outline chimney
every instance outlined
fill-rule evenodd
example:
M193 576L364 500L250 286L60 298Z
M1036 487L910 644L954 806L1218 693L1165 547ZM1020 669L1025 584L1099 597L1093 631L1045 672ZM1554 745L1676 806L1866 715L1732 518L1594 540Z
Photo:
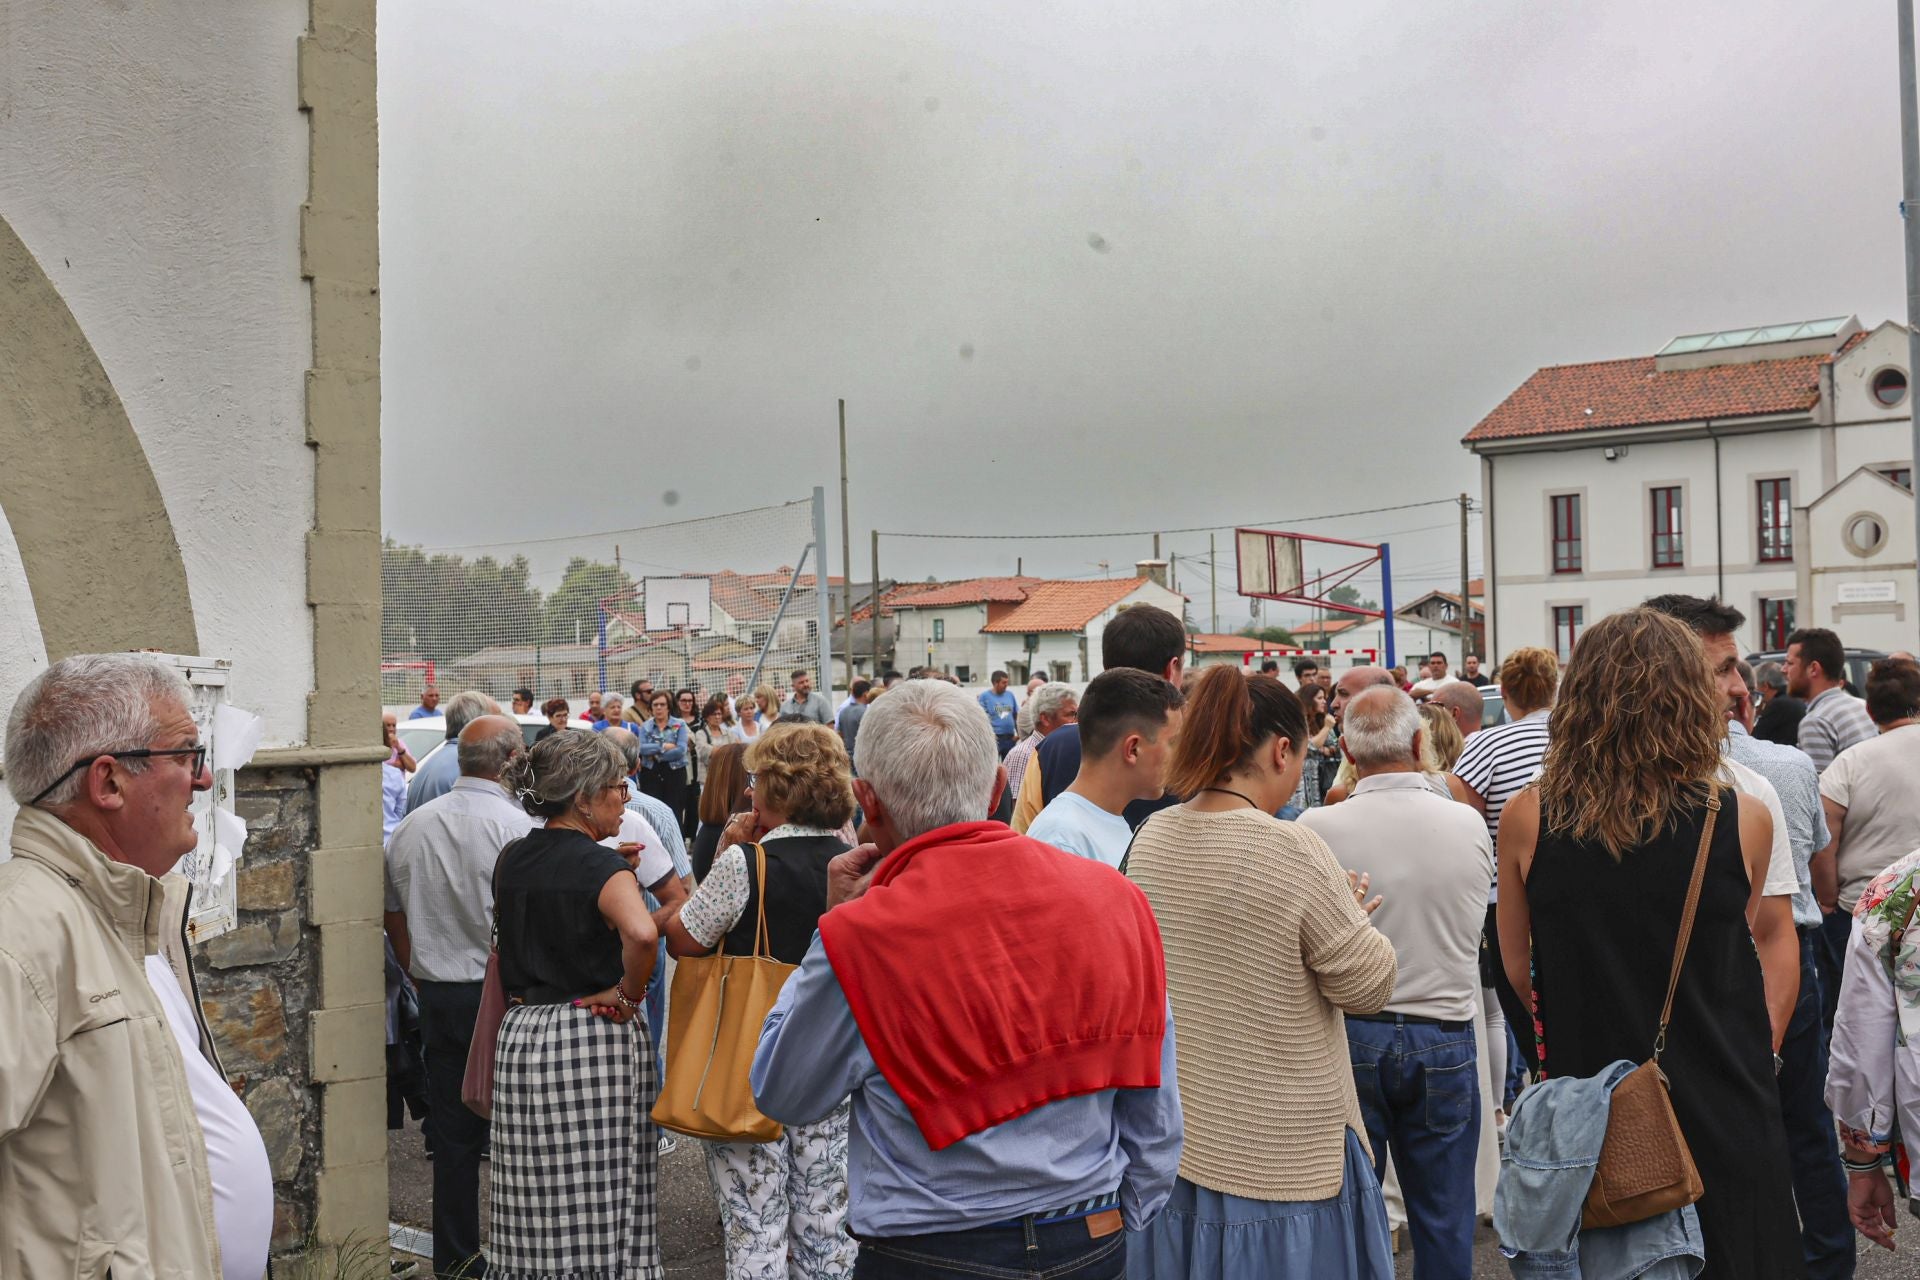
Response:
M1160 559L1149 559L1136 562L1136 576L1150 579L1164 588L1169 586L1169 577L1168 562Z

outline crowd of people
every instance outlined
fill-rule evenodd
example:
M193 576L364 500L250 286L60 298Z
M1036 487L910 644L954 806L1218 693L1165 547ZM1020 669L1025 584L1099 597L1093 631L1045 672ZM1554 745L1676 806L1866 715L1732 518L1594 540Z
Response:
M673 1058L664 1015L666 956L762 958L787 976L737 1071L776 1138L699 1137L731 1279L1012 1275L1159 1280L1392 1276L1391 1230L1403 1221L1420 1280L1472 1276L1476 1226L1489 1213L1516 1275L1850 1277L1857 1231L1891 1248L1904 1172L1899 1133L1920 1127L1920 947L1903 944L1920 896L1920 670L1906 653L1876 661L1856 694L1834 632L1797 630L1779 667L1748 668L1734 642L1746 619L1721 601L1669 594L1595 622L1564 665L1545 649L1393 669L1187 670L1184 624L1150 605L1124 611L1105 628L1102 672L1081 688L1036 677L1019 696L1001 671L975 696L934 670L855 681L838 707L797 670L787 688L662 689L548 702L531 746L533 693L426 695L415 715L444 715L448 744L416 763L386 722L391 1118L423 1112L433 1165L434 1266L439 1275L659 1277L660 1131L652 1114ZM49 1211L0 1216L0 1258L39 1275L102 1247L165 1274L259 1276L273 1217L264 1148L224 1081L194 995L173 863L194 841L184 802L212 783L178 676L136 655L57 662L25 689L6 726L7 783L21 805L0 896L0 1177ZM1582 1226L1618 1082L1655 1060L1704 1193L1624 1225ZM490 963L503 996L486 1108L465 1094Z

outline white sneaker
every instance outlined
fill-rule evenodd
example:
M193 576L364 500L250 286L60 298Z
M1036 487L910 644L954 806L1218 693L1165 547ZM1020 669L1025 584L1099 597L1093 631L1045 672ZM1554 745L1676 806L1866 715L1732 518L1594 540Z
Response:
M658 1141L658 1154L664 1156L672 1153L678 1149L677 1137L670 1133L662 1132Z

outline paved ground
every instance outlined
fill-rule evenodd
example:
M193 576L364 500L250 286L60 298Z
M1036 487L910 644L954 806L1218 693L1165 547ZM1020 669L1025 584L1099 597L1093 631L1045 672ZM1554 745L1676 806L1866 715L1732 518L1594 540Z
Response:
M666 1273L677 1280L726 1280L721 1244L708 1183L693 1141L683 1139L678 1150L663 1159L660 1178L660 1224ZM391 1215L395 1222L426 1228L430 1221L431 1178L417 1129L410 1128L390 1136ZM1861 1280L1920 1280L1920 1220L1910 1220L1902 1225L1902 1234L1911 1234L1912 1242L1897 1255L1862 1245L1858 1274ZM1476 1255L1475 1280L1505 1280L1510 1274L1490 1230L1482 1228ZM1399 1280L1412 1280L1412 1261L1404 1245L1396 1267Z

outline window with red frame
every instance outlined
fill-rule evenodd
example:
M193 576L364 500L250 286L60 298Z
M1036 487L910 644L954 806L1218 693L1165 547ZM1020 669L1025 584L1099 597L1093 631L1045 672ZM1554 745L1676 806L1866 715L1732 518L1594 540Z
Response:
M1557 573L1581 572L1583 564L1580 519L1580 497L1576 493L1551 496L1552 548L1552 572Z
M1656 487L1651 490L1652 518L1652 567L1657 568L1684 567L1684 551L1682 521L1682 496L1680 486Z
M1785 650L1788 636L1794 629L1796 600L1792 598L1759 598L1758 603L1760 630L1760 647L1764 650Z
M1911 467L1884 467L1877 469L1880 474L1894 483L1910 490L1913 488Z
M1584 606L1557 606L1552 608L1555 653L1563 664L1570 660L1579 632L1584 628Z
M1793 557L1791 511L1791 480L1784 478L1761 480L1757 482L1758 532L1758 559L1762 562L1776 562L1791 561Z

